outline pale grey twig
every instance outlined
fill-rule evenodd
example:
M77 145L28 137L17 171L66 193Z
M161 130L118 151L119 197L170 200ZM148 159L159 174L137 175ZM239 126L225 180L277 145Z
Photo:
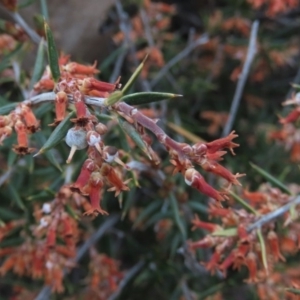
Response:
M248 227L246 231L250 232L255 229L260 228L265 224L280 216L286 212L289 211L292 206L300 204L300 196L297 196L296 198L292 200L288 203L277 209L265 215L264 215L255 222Z
M82 258L89 248L95 244L115 223L119 220L119 216L117 215L113 215L108 217L105 221L91 237L85 241L85 242L78 250L76 256L73 261L74 263L78 262ZM51 287L49 286L45 286L40 292L35 299L36 300L48 300L51 294ZM63 274L66 275L66 269Z
M9 167L7 171L3 174L0 177L0 187L9 179L15 170L15 168L13 167Z
M144 261L140 261L127 272L126 273L125 277L123 278L118 287L118 290L109 297L108 300L116 300L120 295L122 291L126 286L131 279L140 271L145 264L145 262Z
M229 117L224 127L222 134L222 136L227 136L230 132L232 128L236 115L239 105L243 92L245 84L249 74L251 66L257 50L256 43L257 36L259 27L259 20L255 20L252 25L249 43L246 59L241 73L238 82L237 86L231 106L229 114Z
M0 6L1 10L5 12L8 16L13 19L13 21L22 27L26 33L34 43L39 44L41 40L41 38L26 22L18 12L11 12L1 5Z
M185 299L188 300L193 300L193 297L191 291L189 289L185 278L184 277L181 281L181 288Z
M128 50L124 51L119 55L115 64L114 67L113 71L110 77L110 82L113 83L116 81L119 76L120 75L122 66L126 57Z
M199 38L192 43L188 44L187 47L174 57L156 74L155 78L151 81L150 86L152 88L157 85L160 81L172 67L192 52L195 48L208 42L208 36L209 35L205 34Z
M140 10L141 21L142 20L144 26L145 36L147 40L147 42L150 47L154 47L155 45L153 37L151 32L151 28L149 22L148 17L144 9L142 7Z

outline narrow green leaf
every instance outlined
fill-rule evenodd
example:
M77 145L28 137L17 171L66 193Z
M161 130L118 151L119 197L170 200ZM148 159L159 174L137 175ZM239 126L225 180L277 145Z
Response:
M133 225L133 228L135 228L143 221L149 216L153 215L153 214L161 205L162 204L161 201L154 201L145 208L138 216L135 221Z
M57 126L43 146L39 151L38 153L33 156L36 156L43 153L54 147L64 139L67 133L67 132L71 126L70 119L74 117L75 116L75 112L73 111Z
M121 46L112 52L101 64L99 68L102 71L106 70L112 63L114 63L120 54L128 50L128 47L124 46Z
M282 190L284 192L290 195L292 195L292 194L288 187L285 186L285 185L272 175L264 170L258 166L250 162L250 166L271 183Z
M194 210L198 212L202 213L206 215L208 212L207 206L206 206L203 204L196 201L188 201L188 206L192 208Z
M24 205L22 200L20 196L14 187L9 183L8 182L7 187L9 195L9 196L17 205L17 206L23 210L25 210L25 205Z
M18 156L14 151L10 151L8 155L8 160L7 160L9 168L10 167L12 167L16 160Z
M16 213L15 212L3 207L0 207L0 218L5 221L6 221L17 219L21 217Z
M47 22L49 18L47 3L47 0L40 0L41 12L41 13L45 19Z
M20 3L18 3L18 10L19 10L28 6L35 2L37 0L26 0Z
M135 71L129 79L125 86L124 86L122 90L123 94L126 94L130 89L132 85L133 85L137 78L140 74L144 66L145 62L148 57L148 55L147 55L142 62L137 68Z
M59 162L53 153L52 149L51 149L45 153L46 158L50 161L49 162L61 172L63 171ZM40 132L37 132L35 135L35 139L37 140L40 145L42 145L46 143L46 139L44 135Z
M171 93L151 92L141 92L139 93L135 93L128 95L125 96L120 99L120 101L124 101L130 105L139 105L166 100L178 97L182 97L182 95L173 94Z
M170 248L170 257L173 258L175 256L180 245L181 243L182 245L182 239L180 234L176 234L171 243Z
M132 206L135 198L134 196L136 192L136 188L131 188L129 192L127 193L126 194L126 199L124 207L123 207L121 219L124 220L124 219L127 214L129 210Z
M225 229L219 230L213 232L212 235L213 236L218 236L227 237L236 236L237 234L237 228L229 228Z
M13 57L18 54L22 51L23 45L22 43L19 43L13 51L11 51L1 59L0 66L0 72L1 72L9 66Z
M66 211L73 219L80 220L80 218L75 212L72 207L68 204L66 204L65 209L66 207Z
M33 17L34 26L36 31L36 32L40 33L39 32L44 34L44 27L45 17L44 19L43 15L39 14L35 14Z
M11 247L19 245L24 242L24 239L21 237L14 237L16 238L11 238L7 240L1 242L0 244L0 248Z
M6 115L10 113L11 111L15 109L15 107L19 104L16 102L12 102L14 103L10 103L0 107L0 115Z
M105 105L108 106L114 105L116 103L120 101L120 100L123 96L123 92L121 91L116 91L111 94L110 95L105 101Z
M165 219L172 219L173 215L173 212L167 211L159 211L159 212L153 215L145 222L144 227L146 229L151 226L155 224L159 221Z
M139 148L151 159L151 157L148 152L147 147L144 141L134 127L122 118L118 118L118 119L120 126L123 130L134 142L137 146Z
M51 72L53 78L56 83L60 77L60 72L58 60L58 54L56 48L55 43L52 32L51 32L50 28L46 22L45 22L44 26L45 28L45 32L47 40L47 44L48 50L47 48L48 54L48 59Z
M39 44L39 45L36 58L32 76L30 84L30 89L32 89L35 83L38 82L42 75L44 70L44 39L42 38Z
M170 201L172 209L174 219L175 223L176 224L178 228L181 233L183 241L185 241L187 237L186 229L184 224L180 216L177 200L175 197L174 193L171 193L170 196Z
M257 232L258 239L261 247L261 252L263 265L268 275L268 268L267 255L265 242L261 231L262 230L258 229Z
M238 202L247 210L248 210L248 212L252 213L257 216L260 214L250 205L244 200L236 194L233 192L229 190L230 191L228 191L231 196Z
M294 294L299 295L300 295L300 290L299 289L291 288L286 288L285 290Z

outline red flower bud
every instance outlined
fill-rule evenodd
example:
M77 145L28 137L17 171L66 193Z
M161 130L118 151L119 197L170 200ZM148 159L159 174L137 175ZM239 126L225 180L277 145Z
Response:
M207 150L208 152L213 153L220 150L227 148L230 150L233 155L235 154L233 150L233 148L240 146L238 145L240 144L233 143L232 140L233 139L237 137L239 135L234 134L234 131L232 131L227 137L221 138L211 142L207 143L206 142Z
M216 190L207 183L201 175L201 174L196 171L195 169L191 168L185 172L185 181L187 185L189 185L198 190L202 193L218 201L224 200L224 198L221 194L221 193Z
M210 161L208 161L202 165L201 166L204 170L215 174L222 177L222 178L226 179L229 183L237 185L241 185L237 178L238 177L244 176L246 174L242 174L236 173L238 174L234 175L229 171L221 165L216 162Z
M65 66L64 69L68 72L72 74L80 74L90 76L99 73L99 70L96 69L96 65L97 63L96 60L92 66L87 66L73 62L70 63Z
M122 191L126 191L130 189L125 185L130 181L128 180L124 182L123 182L121 178L118 176L113 167L112 167L107 164L103 164L101 168L101 175L106 178L109 183L114 187L111 188L107 190L110 191L115 191L115 196L118 196L121 192Z
M56 125L62 121L63 120L64 120L68 103L68 99L67 94L63 91L61 91L56 94L55 103L55 108L56 118L54 123L50 125Z
M70 188L73 192L76 191L82 192L83 187L88 183L90 177L92 172L96 169L96 166L92 159L87 159L82 166L80 174L75 183L70 186Z
M269 243L270 251L270 252L274 258L276 262L280 259L284 262L286 261L284 256L280 253L278 237L276 233L274 231L270 231L268 234L267 238Z

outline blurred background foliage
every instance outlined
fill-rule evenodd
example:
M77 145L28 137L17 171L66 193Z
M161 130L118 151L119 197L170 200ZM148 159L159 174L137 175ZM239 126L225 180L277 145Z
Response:
M260 23L257 44L257 52L243 94L233 128L238 133L236 157L226 156L224 165L231 171L248 174L241 181L243 186L253 190L266 180L249 166L249 162L253 162L285 183L298 183L299 166L297 161L291 162L290 153L270 136L278 127L278 115L286 115L280 103L291 95L291 83L299 83L299 45L300 7L297 1L292 5L285 4L279 11L275 6L285 1L226 0L222 1L141 1L125 0L117 3L112 1L105 6L105 14L101 20L93 19L93 23L98 25L98 40L86 41L74 50L76 60L92 63L94 58L98 58L101 80L112 82L120 75L124 84L144 57L149 52L147 64L139 80L131 91L160 91L180 94L184 97L142 107L145 113L160 120L158 124L175 140L191 143L196 139L210 141L220 137L228 118L228 114L247 52L252 22L257 19ZM230 271L226 278L211 275L197 262L206 260L210 255L209 251L198 251L195 258L186 249L186 240L197 240L205 235L199 231L192 232L190 222L196 212L202 219L207 220L207 198L186 186L181 175L172 176L172 170L164 150L156 143L154 148L162 159L161 165L150 172L143 172L138 178L140 187L131 185L131 191L122 194L122 199L114 198L111 193L104 193L103 207L112 215L119 214L122 218L96 244L96 249L118 260L122 270L128 270L138 263L143 262L138 271L125 284L118 299L157 299L164 300L187 299L258 299L254 288L244 282L246 272ZM34 159L30 156L19 158L10 150L16 136L12 136L1 146L0 163L2 172L0 178L0 219L4 222L26 217L27 224L22 230L12 232L1 241L0 247L14 246L22 243L22 231L30 232L30 225L33 221L32 214L36 203L49 201L67 179L73 181L77 178L81 165L85 158L81 151L75 155L71 177L63 163L69 149L62 143L52 150L52 162L43 157ZM29 38L19 47L13 47L15 53L1 53L0 106L22 100L32 74L32 66L28 67L23 58L28 50L35 51ZM0 299L34 299L42 285L42 281L35 281L9 273L0 281ZM52 299L77 299L84 285L84 279L87 273L89 258L85 256L65 278L65 291L63 295L52 295ZM54 16L55 6L48 1L49 8L40 5L40 1L20 1L20 12L37 7L37 18L50 12L48 17L56 37L63 36L65 28L58 28ZM105 138L105 143L129 151L133 147L125 137L121 127L102 115L104 121L111 130ZM53 112L46 105L36 108L35 113L42 121L43 134L39 133L32 139L38 149L53 130L47 126L53 118ZM92 226L86 217L79 221L82 231L91 232L105 222L106 216L100 216L93 221ZM65 18L72 9L72 1L63 1L60 5L66 13ZM92 46L94 53L106 53L92 58L84 51ZM79 1L81 6L90 11L95 10L95 6ZM79 32L75 39L80 42L86 32ZM211 177L206 177L217 186L223 185ZM3 34L8 31L4 24L0 28ZM137 160L143 155L135 148ZM97 11L101 10L102 0L97 4ZM65 38L60 37L62 52ZM27 290L33 292L23 298ZM76 28L76 21L69 25ZM18 67L19 77L14 76ZM37 21L34 29L39 30ZM62 174L58 166L64 168ZM21 41L16 38L16 45ZM177 56L178 61L172 64Z

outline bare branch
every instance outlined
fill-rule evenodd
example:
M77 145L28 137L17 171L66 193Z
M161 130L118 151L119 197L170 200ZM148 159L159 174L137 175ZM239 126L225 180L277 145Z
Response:
M84 244L78 249L75 259L72 261L75 263L81 260L81 259L89 248L95 244L115 223L119 220L119 216L117 215L113 215L109 217L106 220L90 238L86 240ZM35 299L36 300L48 300L51 294L51 287L49 286L45 286L40 292ZM64 275L66 275L67 271L65 269L64 271Z
M145 264L145 262L144 261L140 261L127 272L126 275L120 283L118 287L118 290L109 297L108 300L114 300L118 298L122 291L126 286L131 279L140 271Z
M231 106L228 120L227 121L223 131L222 136L227 136L230 132L232 128L236 115L242 95L246 81L248 77L253 60L257 51L256 42L259 26L259 20L258 22L257 20L253 22L251 30L250 38L247 55L242 71L239 78L237 86Z
M151 88L152 88L157 85L160 81L174 65L190 54L194 49L200 45L206 44L207 43L209 39L207 34L204 34L199 38L192 43L188 44L188 46L182 51L177 55L170 60L156 75L154 79L152 80L150 84Z
M8 15L12 20L23 28L26 33L34 43L39 44L41 40L41 38L26 22L18 12L11 12L1 5L0 4L0 9ZM46 46L46 43L45 44Z
M247 231L250 232L255 229L260 228L267 223L277 218L288 211L289 211L292 206L300 204L300 196L297 197L288 203L281 207L265 215L264 215L255 222L248 227Z

